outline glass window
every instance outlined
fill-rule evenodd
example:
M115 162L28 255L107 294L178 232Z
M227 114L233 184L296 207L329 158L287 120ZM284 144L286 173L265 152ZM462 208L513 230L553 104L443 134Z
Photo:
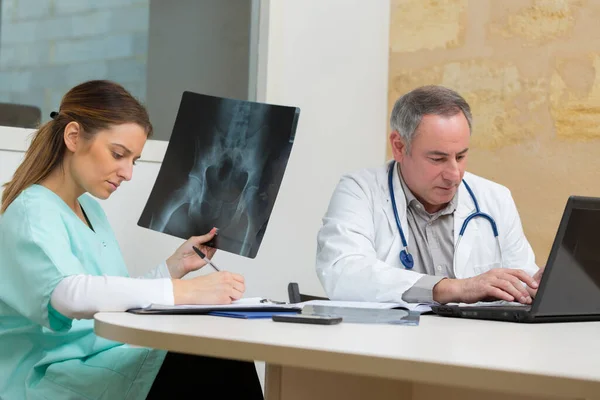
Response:
M245 100L255 98L256 84L255 76L257 52L258 0L0 0L0 114L2 102L40 107L42 123L48 121L50 112L58 109L62 96L73 86L90 79L109 79L120 83L147 106L155 134L154 139L169 140L182 94L186 91Z
M110 79L119 82L142 101L146 101L146 72L149 18L149 0L0 0L0 103L11 103L38 106L41 110L42 122L48 121L51 110L57 110L64 93L77 84L89 79Z

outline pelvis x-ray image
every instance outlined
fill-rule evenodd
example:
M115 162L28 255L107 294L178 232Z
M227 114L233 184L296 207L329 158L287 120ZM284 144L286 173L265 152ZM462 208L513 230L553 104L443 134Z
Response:
M185 239L208 232L214 227L219 228L219 233L209 246L247 257L254 258L259 250L292 148L299 114L299 108L214 97L185 91L183 95L168 148L152 191L137 225Z

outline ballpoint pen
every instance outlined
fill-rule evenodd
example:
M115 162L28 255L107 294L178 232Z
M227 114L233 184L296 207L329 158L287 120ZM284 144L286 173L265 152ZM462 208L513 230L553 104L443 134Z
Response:
M217 272L220 272L220 269L204 254L201 250L194 246L192 246L193 250L197 253L200 258L204 260L207 264L211 265Z

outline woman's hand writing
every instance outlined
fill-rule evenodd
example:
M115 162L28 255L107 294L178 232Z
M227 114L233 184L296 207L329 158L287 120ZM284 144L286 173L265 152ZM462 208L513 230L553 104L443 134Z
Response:
M184 304L230 304L233 300L237 300L241 298L245 290L245 285L243 276L235 273L225 271L221 271L186 280L178 279L173 279L173 288L175 305Z

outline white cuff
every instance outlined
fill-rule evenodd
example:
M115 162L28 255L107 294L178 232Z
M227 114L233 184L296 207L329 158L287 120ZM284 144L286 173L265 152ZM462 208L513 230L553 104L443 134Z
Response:
M153 269L149 271L142 276L138 277L141 278L147 279L168 278L172 278L166 262L166 260Z
M51 295L51 304L54 309L69 318L82 319L91 319L96 312L105 311L125 311L129 309L146 307L153 303L157 304L174 305L173 285L170 278L148 279L138 279L125 277L81 275L75 275L64 278L56 287Z

